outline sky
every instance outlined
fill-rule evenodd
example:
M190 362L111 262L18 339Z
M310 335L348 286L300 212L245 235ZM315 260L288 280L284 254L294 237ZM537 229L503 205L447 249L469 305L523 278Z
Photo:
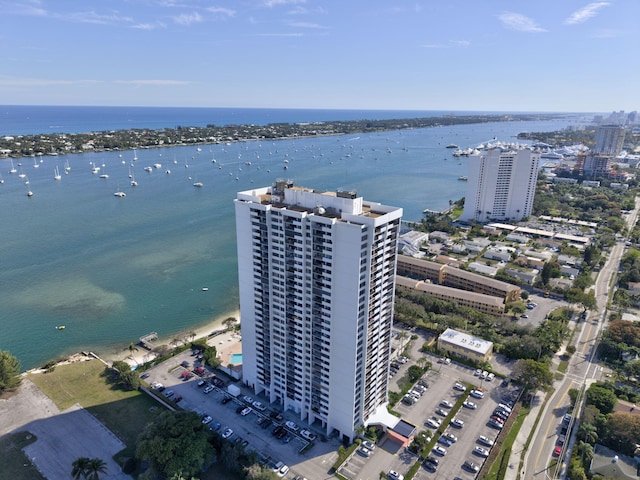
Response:
M579 0L203 0L0 0L0 104L292 108L571 112L604 112L640 109L638 48L640 44L640 0L583 1Z

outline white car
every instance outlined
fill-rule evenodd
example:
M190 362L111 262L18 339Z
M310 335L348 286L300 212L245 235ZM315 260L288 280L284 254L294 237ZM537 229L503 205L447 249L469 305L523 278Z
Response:
M464 422L461 420L457 418L453 418L451 421L451 425L457 428L461 428L464 426Z
M252 403L253 407L260 411L262 411L266 410L266 409L265 405L258 401L255 401Z
M210 385L208 385L203 389L203 393L206 394L211 393L209 392L213 391L214 387Z
M202 423L206 425L212 422L212 417L208 415L207 415L202 419Z
M472 409L477 409L477 404L471 401L468 400L462 403L465 408Z
M429 418L425 423L428 427L436 429L440 426L441 422L438 420L433 418Z
M222 438L225 439L229 438L232 434L233 436L233 431L231 428L227 428L222 434Z
M286 427L287 427L292 430L297 432L299 429L299 428L294 422L290 421L286 421L285 423Z
M371 451L365 447L363 446L361 446L357 451L360 455L367 458L371 455Z
M474 454L485 458L489 456L489 451L486 449L482 447L476 446L475 448L474 446L473 452Z
M447 408L452 408L453 406L454 405L450 402L446 400L442 400L440 403L440 406Z
M373 442L366 440L365 439L362 443L362 447L363 446L369 450L372 451L375 449L375 445Z
M434 453L440 456L444 456L447 454L447 450L444 447L437 445L432 450Z
M307 440L312 441L314 441L317 437L317 435L309 430L308 430L305 429L300 431L300 435Z
M494 441L489 438L485 436L481 435L478 439L478 442L485 445L490 447L493 446L494 442Z
M245 416L252 412L252 409L250 407L246 407L241 411L241 415L244 416Z
M489 373L487 376L487 381L491 381L495 378L495 374L493 373Z
M249 396L245 396L242 398L246 403L251 404L253 403L253 399Z
M390 470L388 473L388 479L391 480L404 480L404 476L393 470Z
M482 372L482 370L480 369L476 369L474 373L474 376L480 376Z
M472 397L480 399L484 398L484 392L480 391L482 390L475 389L471 391L470 394Z
M279 462L276 466L276 472L279 478L280 477L284 477L289 471L289 467L285 464L283 462Z
M454 435L451 433L448 432L443 434L443 437L449 440L454 443L457 442L458 438Z
M463 391L467 390L466 389L461 383L457 382L456 382L453 387L454 390Z

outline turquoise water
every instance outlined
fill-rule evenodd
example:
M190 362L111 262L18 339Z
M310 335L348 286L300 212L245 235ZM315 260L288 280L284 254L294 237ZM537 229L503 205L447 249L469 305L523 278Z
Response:
M230 364L235 365L242 364L243 355L241 353L239 354L235 353L237 354L232 354L230 358Z
M45 156L37 160L21 159L34 196L28 199L22 179L8 173L10 160L0 159L0 171L5 182L0 187L1 262L0 277L0 349L9 350L21 360L23 368L31 368L57 357L85 349L103 354L121 351L142 335L155 330L168 343L174 336L238 309L237 272L233 202L237 191L272 184L276 178L290 178L298 184L323 189L353 189L367 199L404 208L404 219L420 220L423 209L442 209L465 194L466 184L456 179L467 172L466 159L454 159L445 146L451 142L466 148L494 137L507 141L521 131L552 130L566 126L566 121L549 121L471 125L344 136L221 145L180 147L140 150L133 171L140 186L130 187L128 175L134 152L91 153L64 157ZM62 173L67 158L72 170L59 181L52 179L57 165ZM110 177L104 180L91 173L91 162L100 166ZM142 168L161 162L162 167L148 173ZM128 194L124 199L112 196L117 189ZM193 186L195 181L205 184L201 189Z

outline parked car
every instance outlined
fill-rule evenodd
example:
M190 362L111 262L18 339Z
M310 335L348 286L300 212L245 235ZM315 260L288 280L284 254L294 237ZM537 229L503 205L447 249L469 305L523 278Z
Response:
M493 419L490 419L488 422L489 426L490 426L497 429L502 429L504 425L504 424L497 421Z
M458 382L456 382L453 387L454 390L463 391L467 390L466 389L465 386Z
M443 447L438 445L434 447L433 447L432 451L436 454L441 456L445 456L447 454L447 450Z
M253 402L253 401L252 397L246 395L242 397L242 400L248 404L252 404Z
M463 428L464 426L464 421L461 420L457 418L453 418L451 421L451 425L454 427L459 428Z
M253 410L249 407L246 407L239 413L243 416L245 416L251 413L252 411Z
M488 446L490 447L494 445L494 441L489 438L486 436L481 435L478 439L478 443L480 443L486 446Z
M360 447L357 451L358 454L362 456L367 458L371 455L371 451L368 449L364 447Z
M233 430L230 428L228 428L223 432L222 437L223 439L227 439L231 436L233 435Z
M477 409L477 404L471 401L468 400L463 402L463 407L470 409Z
M489 451L486 449L482 447L476 446L475 448L474 446L473 452L474 454L479 456L485 458L489 456Z
M314 441L317 437L317 435L309 430L305 429L300 431L300 435L304 438L309 441Z
M391 480L404 480L404 476L393 470L390 470L388 473L388 479Z
M445 432L443 435L443 437L447 438L449 440L454 443L457 442L458 438L453 434L449 432Z
M203 393L206 394L207 394L214 390L214 387L210 385L208 385L203 389Z
M442 436L438 438L437 442L446 447L450 447L453 443L448 439L443 436Z
M561 454L562 450L562 446L558 445L554 448L552 455L553 454L554 457L559 457Z
M473 473L478 473L479 469L479 466L473 462L469 461L465 461L462 466L462 468Z
M202 423L206 425L212 422L213 420L213 418L211 416L207 415L205 415L202 420Z
M285 421L285 425L289 428L294 431L298 431L299 429L299 428L295 423L291 421L287 421L286 423Z
M440 408L436 409L435 413L441 416L445 417L449 414L446 411Z
M375 444L372 442L368 440L364 440L362 443L363 446L371 451L373 451L375 448Z
M252 404L254 408L255 408L260 411L262 411L266 410L266 408L262 403L258 401L254 401Z
M438 464L439 466L439 459L433 456L428 456L425 460L425 462L427 462L437 466Z
M428 427L435 429L439 428L439 427L441 423L439 420L433 418L429 418L425 423Z
M453 406L454 405L450 402L446 400L442 400L440 403L440 406L447 408L452 408Z
M477 389L475 389L470 392L470 396L471 396L475 398L480 399L484 398L484 392L481 391Z

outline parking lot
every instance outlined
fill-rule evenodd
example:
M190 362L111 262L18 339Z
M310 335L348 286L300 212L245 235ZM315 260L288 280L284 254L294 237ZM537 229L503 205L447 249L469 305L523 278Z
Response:
M202 365L188 350L146 372L145 381L154 387L162 386L161 390L156 388L159 394L174 399L181 397L179 404L181 408L198 413L211 430L216 431L232 442L241 443L245 448L256 451L265 463L273 467L280 462L290 468L281 477L292 480L297 474L310 479L319 478L319 472L327 473L337 457L338 440L324 437L321 432L302 424L292 412L282 412L268 404L268 399L254 396L239 383L232 383L240 392L236 397L228 393L228 380L218 377L217 386L213 384L212 372L207 368L203 377L184 375ZM312 439L316 436L313 447L304 453L299 452L309 443L305 436ZM206 383L199 382L204 378Z
M442 449L428 454L433 463L425 462L414 478L421 479L433 479L438 478L471 480L477 477L476 467L481 468L490 452L491 445L501 433L499 423L509 417L507 410L498 409L498 404L515 401L518 393L512 386L498 378L482 378L476 370L453 362L440 363L441 358L431 355L426 355L433 367L422 377L421 382L429 387L422 392L416 392L414 404L399 402L394 409L408 422L416 426L415 435L424 433L433 438L438 439L438 429L443 432L443 437L436 445ZM377 479L380 472L393 470L404 475L419 458L396 442L383 439L382 444L377 446L366 456L357 451L343 466L340 473L351 479ZM425 340L421 337L413 342L408 361L402 363L400 351L408 339L400 339L396 333L394 341L397 351L396 360L400 359L396 374L392 376L391 389L398 391L396 383L423 354L419 350ZM452 407L463 397L468 395L468 386L479 387L483 398L468 397L467 401L473 402L460 408L455 415L448 415ZM458 427L448 424L454 417L458 422ZM432 428L427 425L429 419L436 420ZM493 426L489 423L491 416L497 416Z

